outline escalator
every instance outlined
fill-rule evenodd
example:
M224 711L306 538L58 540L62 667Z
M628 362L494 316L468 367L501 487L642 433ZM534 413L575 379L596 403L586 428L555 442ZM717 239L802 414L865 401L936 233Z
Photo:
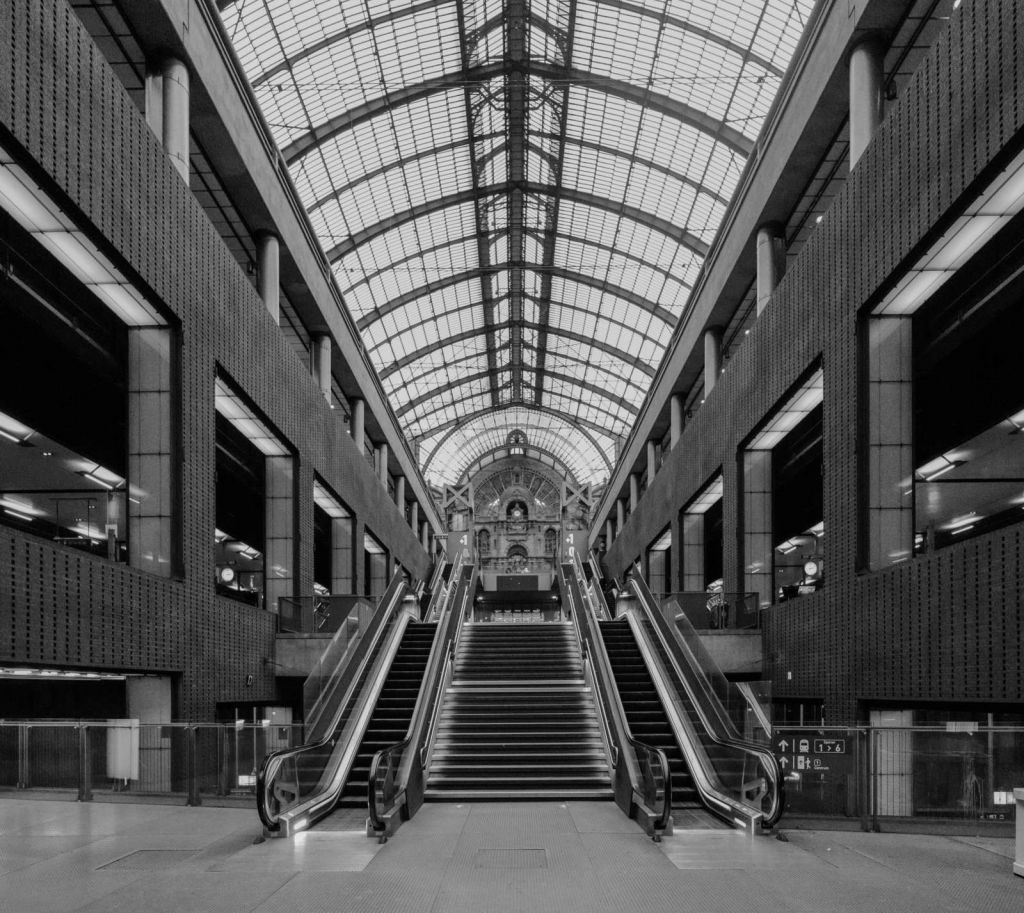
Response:
M674 607L661 608L639 574L632 574L615 601L618 619L613 622L596 577L589 582L578 554L560 568L561 582L588 653L594 681L599 691L611 747L627 762L616 767L616 801L656 837L668 824L669 816L686 819L687 824L707 825L701 807L728 825L754 830L773 826L784 808L783 777L768 746L742 738L727 708L736 705L735 685L727 682L693 629L671 621Z
M337 804L342 808L365 808L367 803L367 786L372 759L377 752L404 738L411 720L437 629L436 623L409 623L390 667Z
M634 737L663 751L669 763L672 785L671 808L676 815L684 810L701 808L701 804L688 767L633 633L627 623L623 621L599 621L599 627L611 665L627 723Z
M287 837L317 825L335 812L348 822L361 809L383 838L422 803L422 744L434 711L443 678L476 579L474 568L458 559L447 582L441 572L434 575L436 589L424 610L422 597L406 587L398 573L378 605L343 623L307 680L305 690L307 744L271 753L264 761L257 777L257 808L267 836ZM438 620L420 622L419 615L425 611ZM336 828L343 821L335 820L323 826Z

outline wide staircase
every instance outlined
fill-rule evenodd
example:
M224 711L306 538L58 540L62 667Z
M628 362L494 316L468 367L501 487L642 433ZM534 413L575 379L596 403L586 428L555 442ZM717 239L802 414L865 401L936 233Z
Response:
M700 804L692 778L631 628L625 621L601 621L599 625L631 733L637 739L665 751L672 775L673 813L699 808Z
M374 754L379 750L402 740L406 737L437 627L436 623L409 623L391 665L337 806L366 809L369 772Z
M602 740L592 694L584 683L579 644L571 625L562 622L470 623L464 627L457 651L453 678L441 711L425 797L429 800L542 799L613 799L608 761Z

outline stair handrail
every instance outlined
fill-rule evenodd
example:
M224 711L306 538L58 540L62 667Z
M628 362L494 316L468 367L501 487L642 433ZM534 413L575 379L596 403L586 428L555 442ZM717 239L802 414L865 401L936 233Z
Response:
M422 806L425 783L425 763L439 712L451 675L450 671L454 658L454 647L466 617L468 602L475 588L476 566L466 562L460 553L453 572L445 601L440 608L440 616L431 651L406 735L402 740L378 750L372 758L367 783L367 800L369 825L383 843L402 818L409 818Z
M406 587L401 571L396 571L369 624L352 650L347 650L339 662L339 669L332 673L333 687L332 708L324 736L311 739L302 745L273 751L264 758L257 774L256 795L257 812L267 835L288 836L315 823L332 809L347 776L345 754L353 754L358 745L350 745L354 738L359 737L370 720L366 710L374 689L378 691L383 681L375 681L390 664L388 657L396 651L408 614L402 615ZM317 782L317 789L304 797L299 795L298 766L300 758L329 752ZM284 808L279 802L287 788L280 782L285 766L291 761L296 778L294 799ZM355 693L360 680L364 683L359 693Z
M642 575L634 570L627 579L626 586L635 596L644 618L654 631L671 666L671 671L693 706L711 743L752 756L763 769L768 805L767 810L759 810L749 803L731 796L722 785L717 771L698 741L691 745L679 744L691 766L691 774L705 804L719 814L739 824L753 828L759 823L764 827L771 827L781 817L785 804L784 779L774 754L764 746L738 737L731 720L687 645L661 612ZM652 652L640 619L631 614L630 620L649 667L660 666L660 659ZM665 708L681 732L689 732L692 723L677 717L675 705L668 701ZM685 674L684 665L692 674Z
M430 598L422 620L429 621L439 602L447 596L447 586L443 576L447 563L443 556L439 556L436 562L435 567L430 583ZM461 552L456 561L461 561ZM452 576L456 573L453 567Z
M597 624L598 619L592 604L582 596L580 579L583 575L578 554L573 551L570 563L560 566L561 588L570 603L570 610L585 662L589 665L592 681L596 687L599 715L606 727L605 737L613 749L614 788L617 805L628 815L633 816L634 806L642 805L648 816L655 841L660 839L660 833L667 828L671 820L672 788L671 770L664 751L632 736L605 645ZM659 779L662 785L660 798L657 786ZM633 750L625 750L627 744Z

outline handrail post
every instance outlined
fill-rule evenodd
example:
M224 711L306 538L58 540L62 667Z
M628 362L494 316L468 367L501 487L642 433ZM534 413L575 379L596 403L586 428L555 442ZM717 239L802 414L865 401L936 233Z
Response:
M196 732L195 726L189 725L185 728L186 736L186 760L187 782L187 806L197 806L201 805L198 771L198 758Z
M867 766L869 809L871 824L870 828L872 832L879 832L877 790L877 767L878 733L874 726L868 726L868 762Z
M78 743L79 777L78 802L92 801L91 776L91 767L89 729L88 724L83 723L78 727L79 735Z
M18 777L17 788L22 789L27 789L29 785L28 747L30 726L21 723L18 727Z
M859 814L862 831L870 831L869 810L869 804L868 800L870 779L868 769L868 732L860 727L857 732L855 761L857 773L858 800Z

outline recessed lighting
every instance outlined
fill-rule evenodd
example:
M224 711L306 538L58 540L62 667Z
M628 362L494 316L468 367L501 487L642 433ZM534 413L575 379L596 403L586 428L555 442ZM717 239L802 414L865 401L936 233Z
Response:
M44 450L43 452L42 450L42 456L45 457L51 457L53 456L53 452Z

